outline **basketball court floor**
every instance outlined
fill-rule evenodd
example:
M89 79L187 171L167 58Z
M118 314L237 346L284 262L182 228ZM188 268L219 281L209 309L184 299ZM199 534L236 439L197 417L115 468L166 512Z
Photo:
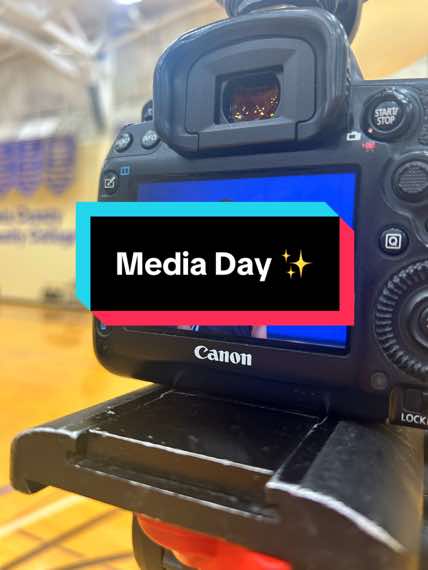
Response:
M51 488L28 497L15 491L9 485L9 454L11 441L17 432L142 387L143 383L117 377L105 371L97 362L92 350L90 314L77 312L7 305L0 305L0 378L1 382L0 413L0 569L5 570L68 570L81 569L136 570L137 566L132 556L131 531L131 514L116 508Z

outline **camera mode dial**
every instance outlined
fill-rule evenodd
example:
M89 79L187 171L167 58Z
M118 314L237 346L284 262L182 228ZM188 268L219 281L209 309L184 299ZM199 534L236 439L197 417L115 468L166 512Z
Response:
M383 141L393 140L403 135L412 125L415 115L416 109L416 105L412 97L406 89L390 88L383 90L375 95L369 100L364 113L363 120L363 128L367 135L372 138Z
M375 329L377 338L384 353L396 366L409 375L424 381L428 382L428 259L414 264L404 269L390 279L385 286L378 300L375 315Z

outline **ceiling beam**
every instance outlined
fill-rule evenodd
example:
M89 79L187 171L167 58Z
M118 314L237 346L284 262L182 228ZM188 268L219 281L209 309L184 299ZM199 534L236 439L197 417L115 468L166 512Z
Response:
M33 36L23 31L0 21L0 39L7 42L15 47L25 51L42 59L50 66L71 79L80 81L82 73L81 69L71 61L54 53L51 48Z
M109 40L111 48L120 48L149 34L170 26L170 25L199 13L204 10L215 8L214 0L204 0L195 4L191 4L189 8L176 10L157 20L152 24L148 24L143 21L141 26L136 29L113 40Z

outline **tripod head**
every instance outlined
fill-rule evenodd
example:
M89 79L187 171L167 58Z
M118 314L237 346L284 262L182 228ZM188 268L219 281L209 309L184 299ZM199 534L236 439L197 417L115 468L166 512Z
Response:
M358 30L360 22L362 5L366 0L291 0L287 3L282 0L217 0L219 4L223 6L230 17L238 16L265 9L285 9L291 7L301 7L308 8L312 7L325 9L335 15L343 25L348 35L350 43Z

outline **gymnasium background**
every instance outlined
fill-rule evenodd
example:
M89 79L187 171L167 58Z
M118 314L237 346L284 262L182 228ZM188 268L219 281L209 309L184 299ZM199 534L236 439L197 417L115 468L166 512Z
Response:
M114 134L122 125L138 120L143 105L151 96L152 72L160 52L182 32L225 16L212 0L13 0L0 0L0 386L0 567L51 570L78 568L136 569L131 550L129 513L51 489L27 498L11 490L8 481L9 446L14 435L21 430L141 387L142 383L117 378L101 369L92 354L90 319L80 308L74 297L75 201L95 200L100 166ZM428 6L426 0L368 0L354 47L366 77L428 77Z

